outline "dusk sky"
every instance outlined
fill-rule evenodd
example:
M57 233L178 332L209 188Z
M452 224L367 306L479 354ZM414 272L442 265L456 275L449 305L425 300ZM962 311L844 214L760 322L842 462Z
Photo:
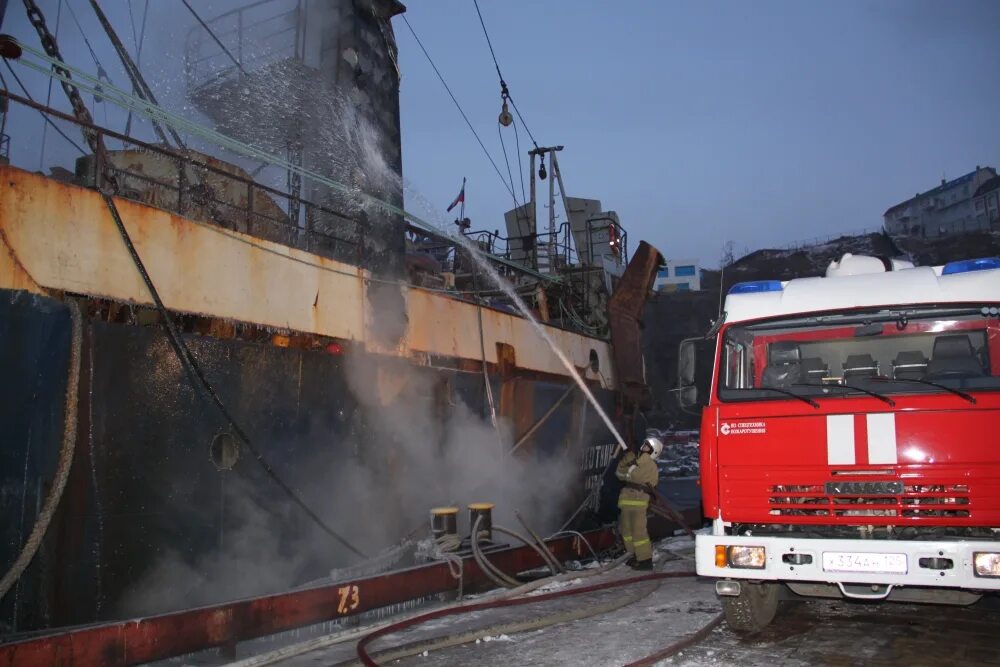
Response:
M569 1L479 0L504 76L529 128L541 145L565 144L560 162L569 195L597 198L620 215L634 243L647 238L668 257L697 257L706 266L717 266L724 241L733 240L737 251L878 226L887 207L981 165L1000 166L1000 1L752 2ZM417 189L444 208L467 176L467 211L477 228L502 228L502 212L512 206L510 198L400 18L393 20L400 51L404 170ZM409 1L406 15L506 175L496 127L500 104L497 78L472 0ZM512 129L504 131L509 152L515 141Z
M565 145L560 159L568 195L598 199L621 216L633 249L639 239L649 240L669 258L698 258L705 267L716 267L726 240L734 241L736 253L843 232L879 228L885 208L981 165L1000 166L1000 75L1000 1L954 0L683 2L648 0L479 0L507 84L532 133L541 145ZM399 49L404 176L410 183L406 205L425 217L429 201L441 216L467 176L467 212L476 228L503 229L503 212L514 206L510 196L447 95L401 17L392 20ZM506 177L497 131L499 84L472 0L411 0L405 13ZM141 64L166 106L187 111L182 72L183 42L194 22L178 0L151 0L150 33ZM49 133L44 160L36 157L41 120L20 108L11 117L38 126L13 138L15 156L32 154L31 164L71 163L75 151ZM86 0L66 0L75 10L116 84L127 81ZM71 18L63 13L60 42L73 64L94 71L93 62ZM130 25L145 3L103 2L129 49L136 43ZM10 0L4 30L37 44L20 0ZM125 113L95 106L95 118L121 130ZM195 5L209 18L238 0L200 0ZM35 97L45 98L46 78L20 70ZM513 127L503 130L510 159L516 159ZM39 0L52 23L58 0ZM521 158L526 173L527 133L521 128ZM53 103L66 108L58 89ZM512 164L518 199L522 188Z

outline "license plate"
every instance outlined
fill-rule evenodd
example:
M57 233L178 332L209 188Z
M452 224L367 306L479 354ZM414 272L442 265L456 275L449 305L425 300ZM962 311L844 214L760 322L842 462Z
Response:
M823 552L823 571L905 574L907 570L907 559L905 554L862 553L854 552Z

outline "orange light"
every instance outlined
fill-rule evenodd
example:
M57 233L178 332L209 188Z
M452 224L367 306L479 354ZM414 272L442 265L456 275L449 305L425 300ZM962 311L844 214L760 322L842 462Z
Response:
M271 339L272 344L278 347L286 348L289 347L291 340L289 336L282 334L274 334Z
M722 545L715 545L715 566L721 568L726 567L727 563L726 546Z

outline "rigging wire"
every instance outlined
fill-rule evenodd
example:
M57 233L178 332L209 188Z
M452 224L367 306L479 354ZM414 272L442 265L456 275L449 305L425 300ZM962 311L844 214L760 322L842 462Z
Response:
M128 5L133 38L136 49L136 64L137 68L141 68L141 57L143 48L147 22L149 5L149 0L145 0L141 26L138 36L137 35L135 20L132 8L132 0L128 0ZM130 135L133 116L133 111L130 109L128 113L124 134ZM137 92L133 84L133 93Z
M43 170L44 166L44 158L46 139L48 125L46 122L43 127L39 157L39 171ZM61 23L61 16L64 0L60 0L57 9L55 35L56 39L58 39ZM46 99L46 106L51 108L51 99L54 80L50 78L48 84Z
M507 98L525 129L535 148L538 149L539 145L535 140L533 135L524 120L513 98L510 94L505 81L502 75L482 14L478 4L478 0L473 0L494 64L500 81L503 96Z
M60 128L43 112L39 111L40 114L46 122L49 125L61 136L82 154L86 156L87 152L83 148L72 139ZM4 63L18 84L27 99L33 102L35 101L30 94L28 90L16 72L11 66L9 60L4 59ZM4 88L7 88L5 80L4 82Z
M98 70L98 78L104 78L111 82L110 77L100 61L93 47L87 37L87 34L72 7L72 3L67 1L66 6L83 39L84 42Z
M97 0L89 0L92 8L121 62L137 96L145 101L159 104L152 90L147 83L138 67L131 57L107 16L101 8ZM176 131L169 127L165 130L157 121L153 121L153 129L163 143L169 145L167 134L168 131L179 148L184 148L184 142ZM104 125L107 126L107 119Z
M504 178L499 168L461 106L425 47L413 29L405 14L401 17L435 72L447 92L486 156L493 167L504 186L516 202L516 197L513 190Z
M512 177L512 173L507 152L506 149L502 131L502 124L498 122L497 126L499 138L507 169L509 182L510 182L510 187L514 201L515 208L519 207L518 201L513 191L514 186L514 182Z
M201 17L197 13L187 0L181 0L184 5L221 49L230 59L236 66L242 74L246 75L247 73L240 62L232 54L215 33Z
M521 151L519 141L519 134L516 121L511 123L514 129L516 145L517 157L516 163L518 166L519 176L521 185L522 199L523 202L527 203L527 198L525 188L523 162L521 159Z

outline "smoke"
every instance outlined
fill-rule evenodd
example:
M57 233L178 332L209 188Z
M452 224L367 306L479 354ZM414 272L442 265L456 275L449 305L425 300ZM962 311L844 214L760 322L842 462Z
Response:
M343 371L352 395L343 408L353 414L349 433L334 434L317 425L303 439L311 443L306 456L298 456L285 479L330 526L371 558L405 539L422 539L429 534L429 508L453 504L461 508L460 531L468 534L467 503L495 502L494 523L519 530L513 511L518 510L537 531L548 534L566 517L568 502L580 491L580 446L547 447L539 441L539 453L515 457L506 455L512 444L510 425L502 422L500 440L487 417L458 398L461 387L481 390L482 377L420 367L405 359L358 353L345 355ZM224 508L215 542L193 551L179 547L164 552L116 606L115 613L127 615L148 614L286 590L323 577L332 569L365 564L306 519L302 512L259 474L255 464L245 454L233 472L224 473ZM550 418L564 423L560 436L572 431L562 411ZM262 449L271 456L287 448L275 443ZM537 415L548 407L539 404ZM543 454L553 448L558 454Z
M289 442L255 442L269 459L294 449L295 461L273 461L285 480L327 524L370 557L408 537L425 537L430 507L493 501L495 523L515 528L514 510L518 510L541 533L550 532L565 518L567 500L580 490L579 443L540 443L539 452L516 457L505 455L512 445L512 426L501 419L499 435L473 399L467 405L461 395L482 396L482 375L422 368L405 359L368 354L358 349L345 354L343 372L352 396L343 409L352 414L347 434L318 423ZM400 171L399 138L393 134L393 113L378 98L377 74L363 57L352 70L349 59L335 61L320 81L282 60L273 42L261 39L258 53L245 56L259 68L276 60L270 77L241 81L240 88L217 92L219 108L210 120L193 106L184 105L184 112L279 154L300 132L303 165L346 184L353 192L345 195L306 182L304 196L348 213L369 212L373 219L387 214L357 194L364 193L401 206L404 186ZM193 508L214 527L196 544L184 544L163 552L117 604L114 613L134 615L153 613L280 591L317 579L333 569L356 564L359 559L318 528L265 477L246 453L232 472L221 473L223 508ZM173 29L173 61L160 57L153 77L170 92L165 103L179 99L189 82L182 75L177 44L186 44L186 29ZM396 322L406 331L405 299L379 299L369 290L370 322ZM262 181L285 178L279 169L267 168L257 178ZM569 402L550 419L565 422L560 437L571 430L565 418ZM335 34L332 13L321 32ZM146 49L165 39L154 30ZM210 7L218 11L234 3L214 1ZM194 144L230 161L224 152ZM460 531L470 530L463 510ZM337 222L317 219L318 229ZM536 417L549 406L537 405Z

